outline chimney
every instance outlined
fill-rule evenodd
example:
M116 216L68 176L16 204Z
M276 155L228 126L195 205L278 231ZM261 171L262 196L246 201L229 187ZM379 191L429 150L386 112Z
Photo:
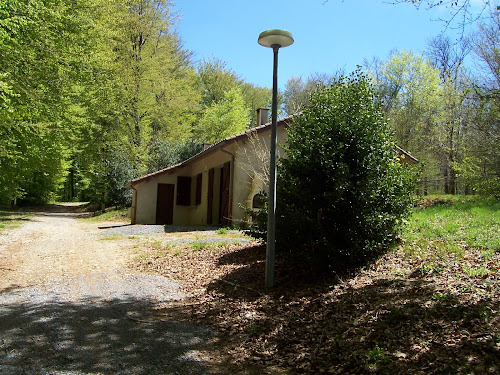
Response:
M257 111L257 126L263 125L269 122L269 109L263 108L259 108L255 111Z

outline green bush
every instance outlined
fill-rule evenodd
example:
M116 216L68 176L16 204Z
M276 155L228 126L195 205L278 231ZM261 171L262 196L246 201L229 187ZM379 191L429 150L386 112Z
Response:
M281 162L278 172L277 211L277 249L290 251L324 266L339 265L360 265L377 255L396 237L401 222L410 210L415 184L414 172L408 167L399 163L395 152L392 132L384 116L380 103L376 101L372 86L363 74L358 71L347 77L340 77L333 85L319 89L311 94L309 105L288 129L288 143L284 146L287 156Z

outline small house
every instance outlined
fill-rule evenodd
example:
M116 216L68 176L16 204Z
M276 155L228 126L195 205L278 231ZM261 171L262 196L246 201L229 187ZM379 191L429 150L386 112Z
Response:
M204 150L185 161L178 164L132 180L127 186L133 190L131 213L131 224L203 225L225 225L242 223L247 219L241 205L251 209L257 209L262 206L262 192L267 189L265 182L268 178L271 125L268 121L269 109L258 109L257 126L247 131L225 139L216 144L207 146ZM287 128L293 120L294 115L280 119L277 123L278 155L280 152L280 145L286 142ZM415 164L417 160L397 146L396 151L404 162Z

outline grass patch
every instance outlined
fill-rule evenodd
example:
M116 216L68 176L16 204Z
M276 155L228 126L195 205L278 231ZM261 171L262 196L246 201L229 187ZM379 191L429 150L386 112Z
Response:
M128 222L131 220L128 216L128 210L126 209L121 209L117 210L114 210L103 213L99 215L82 219L83 220L92 222L115 221L124 222Z
M106 235L100 238L99 239L99 240L106 241L111 241L118 240L124 238L120 235L116 235L116 234L114 235Z
M195 241L191 243L190 246L193 252L194 251L199 251L204 249L209 246L209 243L205 241Z
M4 211L0 211L0 232L1 232L17 228L27 221L29 221L32 215L24 213L20 214L20 213Z
M465 249L478 249L486 254L500 251L500 201L488 199L482 199L475 196L434 196L423 198L423 203L416 208L408 222L403 235L405 253L414 256L433 254L437 257L453 254L459 257L463 256Z

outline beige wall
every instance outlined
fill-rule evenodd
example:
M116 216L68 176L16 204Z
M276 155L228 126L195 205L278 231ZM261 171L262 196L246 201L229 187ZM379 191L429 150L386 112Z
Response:
M263 170L263 164L269 164L270 141L270 128L258 134L257 141L253 140L244 140L237 142L234 148L236 153L235 164L234 180L233 219L235 224L241 223L244 224L248 222L248 218L245 216L244 211L239 206L240 203L252 209L251 204L254 195L262 191L268 191L267 181L264 185ZM278 155L282 156L283 152L281 146L286 140L287 132L283 125L278 128Z
M214 181L213 212L212 223L218 223L220 196L220 179L221 169L224 163L231 161L230 155L219 150L198 159L188 165L138 183L134 186L133 205L135 205L135 224L154 224L156 220L156 207L158 183L175 184L174 195L174 202L173 225L207 225L208 187L208 173L211 168L215 168ZM239 204L249 204L254 195L265 188L261 180L258 176L262 170L263 158L256 155L255 150L265 154L264 160L268 163L270 128L258 134L258 141L252 143L246 139L242 139L224 146L222 148L235 156L233 182L232 219L234 224L241 224L245 223L244 211L239 208ZM179 206L175 203L177 192L177 176L191 176L191 206ZM201 204L195 205L196 183L196 177L200 172L202 176ZM278 129L278 138L280 144L286 140L286 129L281 125Z

